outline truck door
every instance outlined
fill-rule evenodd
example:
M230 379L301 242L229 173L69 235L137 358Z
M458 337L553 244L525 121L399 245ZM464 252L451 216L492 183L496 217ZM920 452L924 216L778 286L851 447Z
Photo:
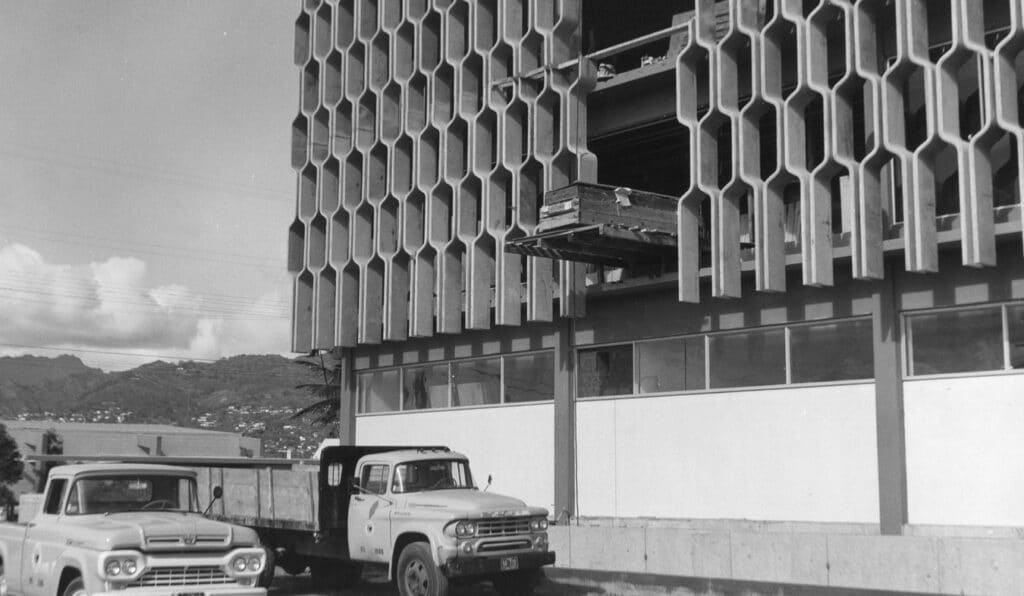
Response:
M361 490L353 494L350 501L348 515L348 532L350 557L358 560L387 562L390 554L390 516L392 508L390 501L386 500L390 470L390 466L385 464L364 463L359 470L359 479Z
M52 478L49 482L42 507L36 517L28 523L21 553L21 593L27 596L49 596L56 593L59 576L53 569L55 562L61 551L64 541L60 533L59 519L68 481L63 478ZM12 592L19 591L15 587Z

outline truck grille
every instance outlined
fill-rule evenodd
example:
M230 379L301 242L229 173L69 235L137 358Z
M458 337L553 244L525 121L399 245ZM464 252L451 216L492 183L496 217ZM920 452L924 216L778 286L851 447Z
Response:
M182 537L178 536L158 537L153 537L147 538L147 543L152 546L159 547L170 546L174 547L183 546L199 546L201 547L215 545L217 546L224 545L230 540L230 536L224 535L199 535L187 541Z
M494 552L529 549L533 546L529 539L519 539L517 540L509 540L489 542L482 543L477 549L478 553Z
M477 523L477 536L481 537L504 536L510 536L522 534L526 534L530 532L530 522L529 518L515 518L513 519L489 520L482 520Z
M151 569L129 585L133 587L184 586L219 584L231 584L236 583L235 579L229 576L218 566L193 566L189 567L163 567Z

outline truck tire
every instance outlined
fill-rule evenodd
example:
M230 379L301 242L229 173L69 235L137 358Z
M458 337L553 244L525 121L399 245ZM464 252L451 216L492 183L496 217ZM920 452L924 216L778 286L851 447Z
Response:
M301 556L287 552L277 559L277 565L281 567L284 571L293 576L305 573L309 565L306 559Z
M64 590L62 596L87 596L81 577L77 577L71 581Z
M497 592L502 596L532 596L535 590L543 576L543 572L539 568L518 571L514 572L508 572L493 576L492 581Z
M430 551L429 545L425 542L413 542L404 547L398 559L398 565L395 576L400 596L448 596L449 590L448 579L435 564Z
M321 558L312 558L309 565L311 575L316 587L323 587L345 589L353 587L359 583L362 573L362 564L355 562Z
M276 566L276 559L274 550L265 546L264 550L266 554L266 565L264 569L260 574L257 581L257 587L270 588L274 578Z

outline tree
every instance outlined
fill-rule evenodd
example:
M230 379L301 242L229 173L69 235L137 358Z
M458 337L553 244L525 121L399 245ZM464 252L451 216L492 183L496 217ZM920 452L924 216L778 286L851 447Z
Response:
M63 440L54 428L50 428L44 433L42 441L42 453L45 455L63 455ZM53 462L43 462L39 469L37 476L37 492L42 493L45 489L45 485L47 481L49 472L56 464Z
M24 466L17 444L13 438L8 434L5 426L0 423L0 508L17 506L17 500L8 486L20 480L23 474Z
M329 351L325 360L324 351L315 351L310 354L296 359L294 362L316 373L318 377L322 378L322 382L299 384L296 388L308 391L318 400L312 404L301 409L291 416L293 419L310 417L315 425L336 425L339 420L342 373L341 362Z

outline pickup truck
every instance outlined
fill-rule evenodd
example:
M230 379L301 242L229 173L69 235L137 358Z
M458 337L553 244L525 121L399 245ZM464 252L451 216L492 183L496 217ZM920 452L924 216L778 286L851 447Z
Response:
M267 555L254 530L205 518L199 506L195 472L174 466L107 463L59 466L50 471L40 510L28 524L0 523L0 596L76 596L114 594L121 596L197 595L214 596L265 596L266 590L256 584L266 565Z
M446 596L452 584L491 581L501 595L531 594L541 575L541 567L555 562L555 553L548 549L548 510L529 506L520 500L478 489L465 456L437 446L428 448L341 446L323 449L320 460L277 470L257 463L248 469L225 467L199 469L200 494L214 486L224 486L224 496L211 513L216 518L254 528L278 567L296 575L309 569L317 585L348 589L358 584L364 565L376 566L395 582L401 596Z

